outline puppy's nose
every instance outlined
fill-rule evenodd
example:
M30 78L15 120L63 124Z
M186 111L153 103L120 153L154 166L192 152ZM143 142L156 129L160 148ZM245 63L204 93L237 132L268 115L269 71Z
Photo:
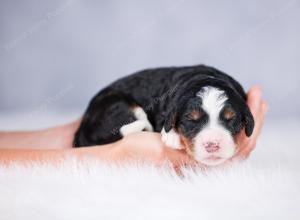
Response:
M219 148L219 143L215 142L206 142L208 143L204 143L206 144L204 145L207 152L209 153L213 153L219 150L220 146Z

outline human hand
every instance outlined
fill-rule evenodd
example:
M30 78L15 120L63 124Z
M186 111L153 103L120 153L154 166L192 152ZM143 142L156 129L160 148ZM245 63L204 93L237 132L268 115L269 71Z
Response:
M257 86L252 86L254 87L251 87L248 93L247 103L253 115L255 121L255 125L254 130L251 136L247 137L244 132L240 132L240 133L237 137L236 141L238 146L238 150L234 157L233 156L232 160L237 160L235 159L242 160L248 158L251 152L255 149L258 136L259 136L263 126L265 116L268 110L268 104L264 101L262 99L262 92L261 88Z
M161 136L159 133L149 132L138 132L140 133L135 133L125 137L121 141L116 143L116 147L119 155L125 159L131 159L141 161L147 161L153 163L158 166L165 165L166 163L173 166L176 169L182 166L193 166L197 164L197 163L192 157L187 154L185 150L178 150L169 148L164 145L161 140Z

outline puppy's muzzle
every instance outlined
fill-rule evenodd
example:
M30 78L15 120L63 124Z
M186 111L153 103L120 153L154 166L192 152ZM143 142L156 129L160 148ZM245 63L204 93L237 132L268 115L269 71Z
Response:
M218 142L208 142L204 144L205 150L209 153L213 153L217 152L220 148L220 147Z

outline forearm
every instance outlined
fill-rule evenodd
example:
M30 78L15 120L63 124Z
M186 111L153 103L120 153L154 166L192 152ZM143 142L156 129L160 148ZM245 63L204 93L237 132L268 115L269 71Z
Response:
M72 142L76 131L79 125L80 120L75 121L75 122L65 125L38 131L31 131L9 132L0 132L0 148L19 149L53 149L72 148Z
M34 162L45 163L49 163L55 165L60 163L69 158L74 158L78 160L83 160L92 158L93 159L109 162L107 161L119 161L122 156L121 155L119 150L120 143L119 143L100 146L90 147L77 148L63 149L51 149L47 150L31 149L0 149L0 164L9 165L16 162L23 164Z
M45 130L44 131L40 131L20 132L0 132L0 148L26 148L35 149L40 147L43 145L47 145L44 147L49 148L49 143L44 143L43 140L45 140L46 136L48 136L50 132Z
M159 166L171 163L176 167L186 164L193 165L197 164L195 160L182 151L165 147L161 141L160 134L151 132L141 132L139 133L132 134L112 144L90 147L77 148L40 150L34 149L29 150L21 149L0 149L0 164L9 165L17 162L24 164L34 162L39 162L56 165L60 165L61 162L70 158L74 158L78 161L83 160L98 160L113 163L126 163L129 161L138 161L149 162Z

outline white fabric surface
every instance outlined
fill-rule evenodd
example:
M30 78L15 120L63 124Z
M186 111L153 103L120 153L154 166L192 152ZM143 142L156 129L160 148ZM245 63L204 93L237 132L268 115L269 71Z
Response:
M163 168L159 171L149 165L133 164L121 167L109 166L91 161L79 165L72 159L68 160L60 168L36 164L32 167L17 165L8 169L4 167L0 168L0 220L31 219L170 219L228 219L232 220L239 219L281 219L296 220L300 219L300 169L299 158L300 148L298 140L300 128L298 120L292 120L268 122L256 149L248 161L225 169L206 173L186 171L187 178L181 179ZM0 117L1 124L0 129L9 128L14 129L22 127L14 120L18 117ZM69 120L71 116L66 117L58 115L52 117L50 121L42 123L41 119L35 118L36 126L27 127L34 128L39 127L37 121L44 126L51 125L55 122L60 123Z

